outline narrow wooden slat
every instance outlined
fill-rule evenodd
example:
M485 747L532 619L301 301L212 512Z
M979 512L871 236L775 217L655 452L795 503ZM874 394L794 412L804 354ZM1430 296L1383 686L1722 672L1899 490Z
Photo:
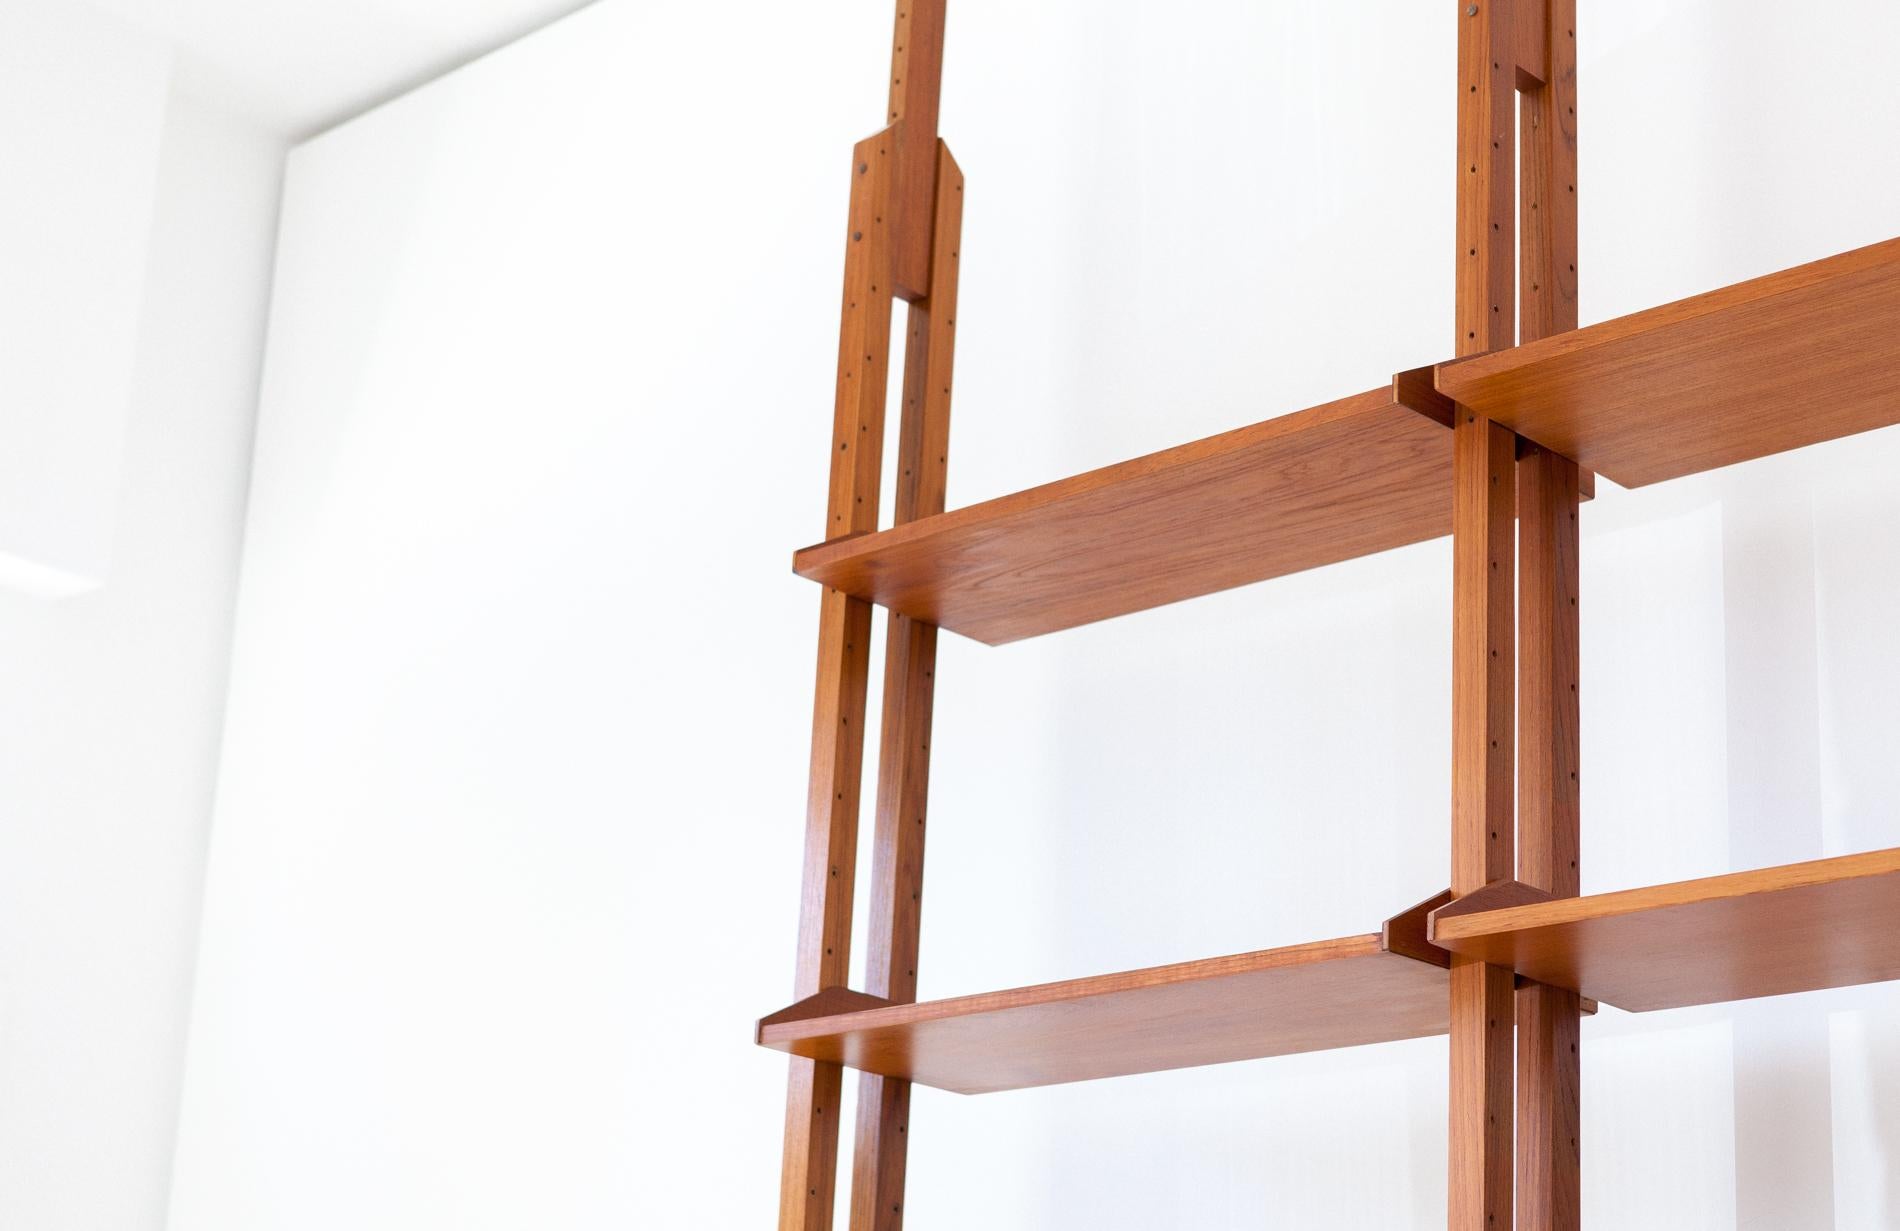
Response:
M1451 432L1392 400L1390 389L1380 389L861 538L830 542L799 552L793 565L799 574L992 645L1035 636L1442 536L1450 531Z
M1521 881L1560 897L1573 897L1579 892L1579 589L1576 469L1572 462L1535 447L1518 465L1520 526L1518 825L1518 874ZM1576 992L1534 983L1517 991L1516 1204L1518 1231L1579 1231L1581 1215L1580 1010Z
M1574 462L1530 444L1519 460L1518 879L1558 897L1579 893L1579 543L1577 519L1580 477ZM1578 327L1578 213L1576 0L1521 0L1517 9L1521 99L1519 330L1525 343ZM1518 1231L1579 1231L1581 1217L1580 1006L1576 993L1532 982L1516 993L1516 1222Z
M1459 405L1454 422L1453 537L1452 892L1463 895L1511 874L1513 858L1514 543L1515 436ZM1514 13L1521 0L1483 0L1458 4L1456 354L1469 355L1512 346L1516 334L1517 43ZM1508 1231L1512 1217L1512 974L1455 956L1449 978L1451 1044L1448 1216L1450 1231Z
M1535 980L1582 993L1628 1011L1646 1011L1900 979L1900 848L1579 898L1561 899L1434 920L1434 943L1461 955L1507 965Z
M870 605L834 589L826 589L821 602L795 995L802 999L847 982L871 626ZM876 527L891 309L888 206L892 144L888 130L859 143L853 155L827 523L843 534ZM789 1073L779 1219L781 1231L824 1231L832 1225L842 1072L837 1065L794 1059Z
M1455 432L1457 467L1454 497L1453 808L1452 825L1453 893L1467 893L1509 876L1513 868L1514 568L1515 439L1507 430L1461 409ZM1451 1036L1449 1226L1455 1231L1482 1231L1511 1225L1513 1146L1512 1060L1513 980L1511 971L1454 955L1449 982Z
M870 993L895 1003L913 1003L916 995L937 635L937 627L896 612L889 617L865 983ZM943 511L945 495L963 194L963 177L949 153L940 143L930 297L911 304L894 518L898 525ZM902 1225L910 1100L908 1080L867 1073L860 1080L851 1219L853 1231L896 1231Z
M1900 238L1505 351L1440 365L1436 379L1440 391L1624 486L1635 487L1900 423L1900 275Z
M965 1094L1005 1090L1425 1036L1445 1032L1447 1019L1447 973L1443 966L1388 951L1374 934L922 1004L900 1005L826 1018L760 1026L762 1045Z

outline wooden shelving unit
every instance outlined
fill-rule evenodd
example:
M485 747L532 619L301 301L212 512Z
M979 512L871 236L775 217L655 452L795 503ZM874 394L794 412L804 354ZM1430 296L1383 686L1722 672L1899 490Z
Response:
M780 1231L821 1231L832 1224L844 1068L860 1071L850 1209L853 1231L901 1227L912 1083L971 1094L1449 1033L1448 1225L1455 1231L1575 1231L1580 1222L1580 1019L1595 999L1636 1011L1900 978L1900 850L1580 898L1578 510L1599 471L1625 486L1647 484L1900 422L1900 238L1587 328L1578 329L1575 0L1495 0L1459 5L1455 357L1382 388L964 509L944 512L964 176L937 132L945 0L899 0L888 126L854 147L825 541L796 554L796 572L822 583L795 1003L758 1023L758 1043L790 1053ZM1452 536L1451 890L1371 934L922 1004L916 1002L936 642L941 627L993 644L1031 637L1446 535ZM849 979L873 603L889 612L863 989ZM894 524L878 527L892 305L908 302Z

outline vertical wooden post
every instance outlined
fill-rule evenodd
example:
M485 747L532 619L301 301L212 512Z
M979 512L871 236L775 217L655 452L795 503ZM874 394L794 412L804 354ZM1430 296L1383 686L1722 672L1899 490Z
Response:
M963 181L937 134L946 0L896 0L888 127L854 149L826 539L877 530L892 307L897 298L911 301L896 520L942 512ZM822 598L796 998L847 984L871 628L871 605L828 588ZM936 628L893 615L888 646L868 979L872 991L892 999L913 1000ZM835 1196L841 1066L793 1057L789 1078L780 1208L780 1231L830 1231ZM868 1076L862 1089L852 1226L894 1228L901 1214L909 1085Z
M1514 564L1515 438L1509 430L1460 408L1455 428L1452 889L1461 896L1513 875ZM1452 1231L1507 1231L1512 1221L1512 1079L1513 971L1454 956L1450 976L1451 1043L1449 1225Z
M1580 787L1578 470L1574 463L1533 445L1519 462L1520 639L1518 808L1519 880L1561 897L1579 894ZM1520 64L1523 234L1520 275L1523 338L1526 342L1577 328L1577 161L1575 0L1534 0L1536 41L1519 41L1530 64ZM1576 993L1534 984L1517 992L1517 1219L1519 1231L1578 1231L1580 1224L1580 1023Z
M1514 527L1516 437L1508 430L1461 407L1456 411L1453 514L1454 576L1452 885L1457 895L1514 875L1515 560ZM1473 354L1512 345L1516 326L1516 90L1519 55L1512 0L1457 0L1459 64L1456 321L1458 354ZM1449 1228L1453 1231L1508 1231L1512 1223L1513 1109L1512 1082L1513 976L1511 971L1454 957L1451 973Z
M894 612L889 617L870 912L866 991L897 1003L914 1003L916 990L937 627ZM910 307L895 519L898 524L944 511L963 186L963 177L947 148L940 145L930 278L931 294ZM895 1231L902 1226L911 1082L867 1073L860 1076L851 1219L852 1231Z
M1535 447L1518 463L1521 567L1519 606L1520 665L1519 860L1517 879L1561 897L1579 893L1578 492L1576 464ZM1518 1044L1517 1085L1518 1152L1517 1211L1519 1231L1578 1231L1580 1223L1580 1091L1578 998L1574 992L1533 983L1517 992Z
M822 595L795 999L847 983L850 944L871 624L871 605L829 588ZM827 518L827 538L877 528L891 312L889 204L896 142L889 128L854 148ZM781 1231L827 1231L833 1222L841 1067L794 1057L790 1063L780 1206Z

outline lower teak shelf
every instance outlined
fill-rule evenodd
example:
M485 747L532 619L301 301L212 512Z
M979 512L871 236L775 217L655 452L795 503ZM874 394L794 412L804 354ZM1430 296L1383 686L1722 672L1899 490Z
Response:
M1900 979L1900 849L1891 849L1578 898L1525 902L1522 888L1503 881L1435 913L1432 941L1447 950L1513 968L1524 977L1570 989L1627 1011L1657 1010ZM1482 910L1486 897L1520 901Z
M861 994L832 989L760 1022L757 1042L793 1054L968 1095L1443 1034L1448 1028L1447 957L1422 943L1425 913L1450 899L1443 894L1391 921L1382 932L927 1003L890 1005Z
M1452 953L1514 970L1520 979L1578 991L1590 1013L1596 1002L1641 1012L1900 979L1900 848L1584 897L1553 900L1516 882L1500 882L1454 902L1444 893L1394 918L1376 933L919 1004L893 1004L843 989L829 989L759 1022L757 1042L792 1054L961 1093L983 1093L1431 1036L1448 1031L1448 964Z

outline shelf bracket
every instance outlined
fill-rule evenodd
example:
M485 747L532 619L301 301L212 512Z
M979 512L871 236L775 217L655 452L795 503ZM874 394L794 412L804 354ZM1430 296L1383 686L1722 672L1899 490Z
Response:
M766 1027L889 1006L891 1002L884 998L841 987L828 987L759 1020L755 1032L755 1042L761 1042Z
M1385 950L1442 968L1449 968L1451 961L1450 953L1431 943L1428 935L1430 918L1435 911L1453 901L1453 894L1447 889L1415 905L1385 921L1381 928L1381 943Z

